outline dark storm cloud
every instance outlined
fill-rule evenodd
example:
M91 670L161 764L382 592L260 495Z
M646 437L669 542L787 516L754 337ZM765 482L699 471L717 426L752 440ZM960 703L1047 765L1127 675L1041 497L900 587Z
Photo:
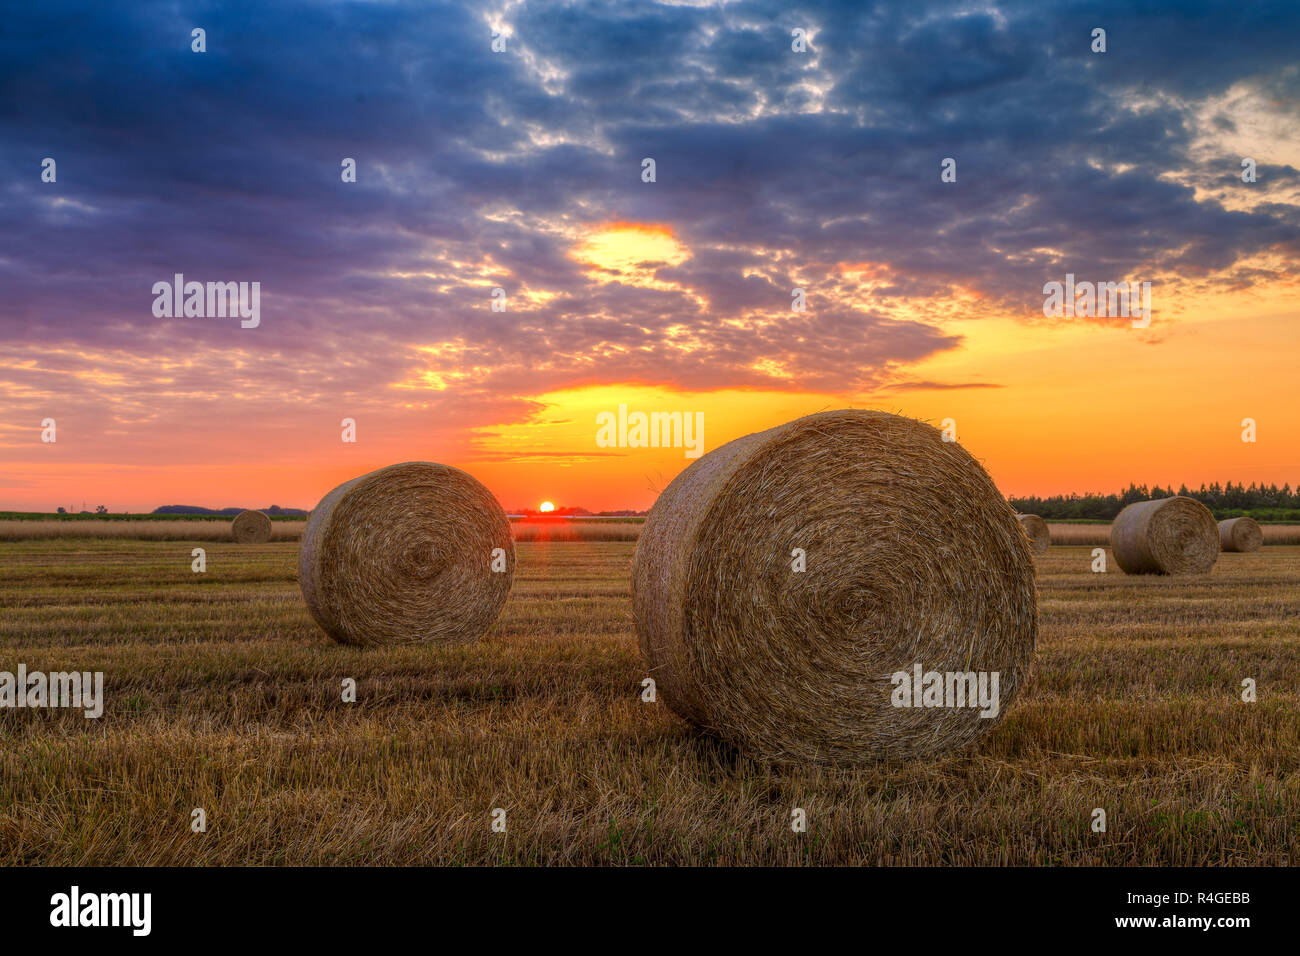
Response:
M508 53L491 53L488 17L476 3L333 3L116 5L54 2L11 9L0 37L0 316L9 355L37 346L146 355L239 352L246 364L177 370L171 381L138 387L237 389L254 365L304 402L371 393L425 370L459 375L429 406L535 411L535 404L505 398L596 381L667 382L690 388L763 385L846 390L884 387L908 365L960 342L934 325L887 311L963 289L977 291L991 307L1035 311L1043 283L1066 273L1114 280L1141 268L1199 275L1240 265L1230 288L1273 275L1242 263L1259 252L1300 249L1300 215L1277 185L1296 171L1261 160L1275 201L1238 212L1196 195L1198 183L1235 174L1236 157L1195 158L1196 103L1248 81L1292 108L1300 95L1294 60L1300 12L1293 4L998 4L732 4L722 8L616 3L510 6ZM657 289L607 281L570 257L573 230L615 219L668 224L691 258L656 268ZM154 319L150 287L179 271L192 280L261 280L263 327L249 332L221 320ZM890 283L859 301L835 271L841 262L878 264ZM487 294L497 284L510 292L510 312L491 313ZM790 52L791 27L812 31L810 54ZM1087 52L1091 27L1108 28L1108 54ZM800 282L809 292L809 312L790 312L791 289ZM958 183L939 183L939 159L958 158ZM57 158L58 183L38 181L43 156ZM359 182L339 182L342 157L357 158ZM208 53L189 52L192 27L206 28ZM642 157L657 159L658 183L640 182ZM528 306L523 289L554 297Z

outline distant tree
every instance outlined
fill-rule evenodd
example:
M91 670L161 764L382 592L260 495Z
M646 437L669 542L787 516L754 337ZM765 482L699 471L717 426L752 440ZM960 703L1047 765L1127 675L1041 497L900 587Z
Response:
M66 511L64 507L61 506L57 508L57 513L60 514L66 514Z
M95 514L106 514L107 510L106 505L101 504L96 507Z
M1177 494L1200 501L1210 508L1217 518L1234 517L1247 512L1255 512L1255 517L1266 520L1292 520L1291 514L1300 509L1300 493L1288 483L1280 489L1275 485L1267 486L1254 482L1248 487L1243 483L1230 481L1225 483L1202 484L1197 491L1189 490L1185 484L1179 486ZM1134 502L1166 497L1173 494L1173 487L1131 485L1119 494L1056 495L1045 499L1035 496L1008 499L1013 508L1022 513L1037 514L1049 520L1092 519L1113 520L1123 507Z

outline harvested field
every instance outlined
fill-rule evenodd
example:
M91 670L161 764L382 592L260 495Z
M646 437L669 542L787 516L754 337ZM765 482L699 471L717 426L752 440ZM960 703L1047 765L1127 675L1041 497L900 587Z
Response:
M1225 554L1204 579L1091 574L1091 548L1062 546L1038 558L1041 630L1033 674L1006 718L975 750L942 759L853 769L771 767L743 758L640 696L644 671L630 620L627 576L633 545L625 542L525 542L518 545L514 591L500 618L476 646L363 648L336 646L312 622L297 591L295 544L210 545L206 574L191 572L190 543L108 540L0 542L0 669L105 671L105 714L95 721L69 711L0 710L0 864L518 863L1207 865L1295 863L1300 837L1300 547L1267 547L1253 554ZM1097 806L1107 810L1108 832L1093 834L1088 823ZM208 811L208 833L189 832L194 807ZM491 833L490 814L507 809L507 834ZM789 828L794 807L807 810L807 833ZM345 677L357 680L357 703L340 701ZM1241 702L1241 680L1258 685L1258 703Z

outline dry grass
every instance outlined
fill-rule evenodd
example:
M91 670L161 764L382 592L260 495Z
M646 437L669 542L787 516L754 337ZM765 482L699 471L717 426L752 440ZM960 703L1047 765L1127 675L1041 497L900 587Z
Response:
M1059 546L1109 546L1110 524L1089 524L1055 523L1049 522L1048 526L1052 543Z
M1049 523L1053 545L1094 546L1110 547L1110 525L1105 523L1097 524ZM1300 545L1300 525L1261 525L1265 545Z
M0 711L0 863L85 864L454 863L587 864L1285 864L1300 861L1300 547L1272 547L1253 554L1224 554L1209 577L1176 579L1089 574L1090 548L1055 547L1038 561L1042 628L1033 677L1005 720L975 751L941 760L857 770L775 769L742 758L639 696L644 669L633 638L627 595L630 543L520 544L514 593L497 624L478 645L364 650L334 645L312 623L297 591L293 545L212 545L205 576L192 573L187 544L105 540L0 543L0 669L104 669L107 705L98 722L63 712ZM789 814L796 805L808 811L808 833L792 834ZM190 833L190 810L207 809L209 832ZM340 702L340 680L358 679L358 703ZM508 833L489 831L494 806L508 809ZM1240 680L1258 681L1259 703L1240 702ZM1090 832L1092 808L1108 810L1108 833Z
M0 541L103 539L158 541L230 542L230 520L58 520L13 520L0 520ZM636 541L644 522L611 520L573 521L553 519L511 522L511 526L515 541ZM272 520L272 541L298 541L307 523L305 519Z
M224 518L219 520L124 520L120 519L38 520L0 520L0 541L107 539L158 541L231 542L231 519ZM300 537L306 519L272 521L272 541L295 541Z
M644 525L644 521L618 521L614 520L584 521L566 521L560 520L519 521L511 523L516 542L533 541L617 541L632 542L637 540Z
M189 520L164 521L82 520L52 520L0 520L0 541L100 539L159 541L229 541L229 521ZM643 521L602 520L598 521L524 520L511 522L515 541L636 541L643 526ZM1109 547L1110 524L1048 523L1054 545L1094 546ZM1300 545L1300 525L1262 525L1265 545ZM305 524L305 519L273 521L273 541L298 541Z

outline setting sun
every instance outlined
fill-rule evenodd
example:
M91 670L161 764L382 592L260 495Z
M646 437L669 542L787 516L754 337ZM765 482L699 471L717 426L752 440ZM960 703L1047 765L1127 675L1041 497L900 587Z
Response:
M541 503L539 510L544 513L555 511L555 505L549 501L545 501Z

